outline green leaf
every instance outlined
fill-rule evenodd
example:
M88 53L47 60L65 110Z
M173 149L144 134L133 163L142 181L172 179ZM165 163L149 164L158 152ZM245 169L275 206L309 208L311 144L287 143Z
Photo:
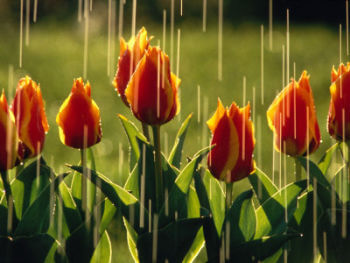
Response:
M127 191L121 187L119 185L115 184L106 177L104 175L100 174L93 170L88 169L91 176L89 179L98 187L100 188L103 193L116 207L120 207L122 213L125 218L130 222L132 222L132 226L136 231L138 233L142 233L147 230L144 228L140 228L139 224L140 216L140 208L141 206L137 198ZM83 168L80 166L68 166L72 169L81 173L83 172ZM146 209L143 209L145 214L144 217L145 226L148 226L148 213Z
M65 182L62 182L59 187L59 193L62 199L63 211L66 221L70 233L73 233L83 222L81 215L74 201L71 193Z
M129 167L131 172L140 156L140 152L137 140L138 139L146 143L147 143L147 140L145 136L140 132L139 131L135 125L125 117L123 115L119 114L118 116L127 135L129 141L130 147L130 157L129 161L130 167Z
M312 183L312 179L315 177L317 179L318 183L322 184L325 188L330 190L331 189L331 185L330 184L318 166L313 162L311 160L304 157L298 157L297 159L301 164L304 168L306 172L308 168L309 165L310 183Z
M320 170L324 175L326 174L331 163L333 157L337 149L338 149L339 143L335 143L337 144L332 145L324 154L318 163L318 166Z
M90 263L110 263L112 258L112 248L110 239L108 234L107 231L105 231L102 236L97 246L91 259Z
M26 210L33 202L37 198L41 192L49 183L50 177L54 172L48 167L43 159L39 159L39 164L37 160L36 160L31 163L21 171L15 180L11 183L11 189L13 194L14 206L17 218L21 219L23 214Z
M221 229L221 225L219 234L218 230L215 225L213 215L209 219L204 222L203 227L203 233L205 238L205 242L208 260L210 262L219 259L220 241ZM210 176L208 174L206 169L202 168L194 177L195 181L195 186L197 194L201 207L201 216L206 216L211 214L211 209L210 207L209 194L211 190L210 186L208 192L206 186L204 183L204 178L210 180ZM223 192L217 191L223 196ZM219 183L216 187L220 187ZM224 217L224 213L220 215ZM203 176L203 181L202 178L202 174Z
M141 153L138 160L137 164L130 175L126 183L124 188L132 193L134 196L140 200L145 200L145 205L146 209L150 210L149 204L148 200L151 200L152 205L156 203L155 178L154 147L149 144L137 139L139 144L139 148ZM175 170L167 161L163 155L161 155L162 161L162 174L164 186L165 189L171 189L173 185L176 178L177 174ZM140 193L142 185L144 188L144 195L141 199Z
M244 242L252 240L254 238L256 226L256 216L252 198L253 194L253 190L249 190L240 194L236 199L229 210L227 216L226 221L229 225L230 235L230 244L240 244ZM224 223L224 228L226 225Z
M248 176L248 178L251 184L258 199L260 204L262 204L269 198L278 191L277 187L265 173L258 168L256 168L255 172L252 174Z
M49 220L51 211L50 210L50 200L53 196L52 197L51 188L55 192L57 191L59 184L63 181L64 177L68 175L68 173L57 176L50 184L45 187L38 197L33 203L25 212L22 217L22 219L19 223L15 231L15 236L32 235L46 232L49 226Z
M139 262L138 254L138 250L137 249L136 244L138 237L137 233L134 230L125 218L123 216L123 219L124 225L127 231L127 238L128 246L130 253L132 257L135 262Z
M81 178L82 178L80 173L74 172L71 187L72 195L77 206L81 214L83 214L84 213L81 206L82 205L81 196ZM89 211L92 211L95 203L96 195L96 187L89 180L87 183L87 207ZM96 170L94 155L92 148L91 147L86 149L86 167L92 170ZM79 164L80 166L80 161Z
M106 198L103 203L103 211L100 225L99 230L100 233L103 233L107 228L109 224L114 217L115 213L116 213L117 209L111 201L108 201L110 200Z
M300 238L292 240L289 244L288 259L289 262L295 262L306 263L313 262L313 227L314 223L313 208L313 198L314 192L310 191L303 194L298 200L298 206L291 221L289 225L298 232L303 234ZM315 220L318 221L317 219L322 215L323 211L319 203L317 208L318 214ZM321 237L318 232L316 236Z
M184 121L181 126L176 136L174 145L171 151L168 159L169 163L178 168L180 168L181 164L182 151L187 131L192 118L192 112Z
M349 200L350 187L349 180L346 179L347 170L346 172L345 169L347 169L346 166L342 166L335 174L334 178L333 179L334 184L334 188L341 202L348 202Z
M199 164L209 151L211 147L207 147L197 153L194 157L179 174L175 181L175 183L171 189L168 200L168 204L164 203L164 205L162 206L159 218L159 226L162 227L171 222L175 220L175 218L179 218L179 219L187 217L187 206L186 197L193 177L197 169ZM166 214L166 206L168 206L168 214Z
M189 219L180 219L155 232L146 233L138 237L137 245L140 262L153 262L153 258L157 262L165 262L166 258L170 262L182 262L187 252L190 248L196 236L198 231L206 219L204 218L193 218Z
M288 234L282 233L284 234L280 234L269 236L264 236L264 237L247 242L241 243L240 245L230 244L230 259L232 259L236 262L255 262L261 260L263 260L268 257L272 255L279 249L289 240L301 236L297 233L286 233Z
M256 209L256 215L258 220L256 227L255 239L261 238L264 236L268 236L281 233L285 231L287 227L286 219L289 221L293 215L295 210L297 206L297 198L301 192L305 190L306 186L306 180L302 180L288 185L276 193L270 198L264 202L261 206ZM287 209L287 218L284 217Z
M55 240L50 236L46 234L37 235L26 237L17 237L13 239L6 237L0 237L0 248L1 262L29 262L44 262L50 251L53 245L55 245Z

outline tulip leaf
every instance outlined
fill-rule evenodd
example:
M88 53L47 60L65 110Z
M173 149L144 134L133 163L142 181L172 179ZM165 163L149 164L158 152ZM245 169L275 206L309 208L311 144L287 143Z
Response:
M55 241L52 237L47 234L39 234L39 235L16 237L13 239L9 237L0 236L0 248L1 262L44 262L48 256L53 246L56 245Z
M344 169L348 169L347 168L346 166L342 166L335 174L334 178L333 179L334 190L335 190L339 197L340 201L345 202L345 203L349 201L349 197L350 189L349 179L346 178L347 171Z
M187 204L186 199L188 191L194 175L201 161L207 154L210 151L211 147L207 147L195 154L193 158L180 173L176 179L175 182L170 191L168 200L166 200L161 209L159 219L159 226L161 227L173 221L177 218L181 219L187 217Z
M0 198L0 232L0 236L3 235L7 235L7 224L8 214L7 210L6 199L4 195Z
M81 194L81 174L77 172L74 172L71 187L72 195L77 206L81 214L83 215L82 205ZM87 207L89 211L92 211L95 203L96 195L96 187L89 180L87 183ZM92 148L87 148L86 151L86 167L93 170L96 170L94 155ZM80 166L80 161L79 164Z
M317 191L318 197L323 206L324 209L332 207L331 203L332 187L319 168L314 162L303 157L298 157L299 162L300 162L306 171L307 171L307 166L309 165L310 182L313 186L314 182L313 178L317 179L318 188L317 186ZM337 193L335 191L336 203L336 207L339 207L339 198Z
M188 192L187 200L188 218L196 218L200 217L200 205L198 197L195 190L191 185ZM193 261L197 256L204 245L204 236L203 231L204 230L200 229L197 234L194 241L193 242L191 247L188 251L183 261L184 262L193 262Z
M117 209L114 205L110 200L106 198L103 203L103 211L101 220L99 228L99 232L102 233L106 230L109 224L112 220L113 219L115 214L116 214Z
M198 232L206 218L191 218L187 219L180 219L170 224L163 228L139 236L137 243L138 253L140 262L164 262L167 260L170 262L182 262L187 252L190 248Z
M180 168L181 164L181 160L183 147L187 131L192 118L192 112L184 121L181 126L176 136L174 145L171 151L168 159L169 163L178 168Z
M314 222L313 209L313 205L314 191L308 191L299 197L298 201L298 205L290 224L291 227L300 233L302 233L302 235L299 239L295 239L291 241L289 245L288 260L290 262L295 262L306 263L313 262L313 228ZM323 211L318 202L318 209L317 207L318 214L315 219L319 218L323 212ZM318 233L317 236L323 238Z
M149 211L149 201L150 199L152 204L156 204L155 177L154 148L149 144L137 139L139 144L139 148L141 153L139 158L135 167L131 173L126 183L124 188L129 191L137 198L145 201L145 206ZM172 188L177 175L175 170L170 165L164 157L165 156L161 155L162 161L162 174L164 186L164 189L170 189ZM144 186L144 196L139 195ZM162 199L162 204L164 201Z
M71 193L65 182L62 182L59 187L59 193L62 199L62 207L64 216L66 220L67 226L69 230L70 233L74 232L83 222L83 220L81 216L81 214L77 208L77 206L75 203Z
M110 263L112 259L112 247L110 239L108 234L107 231L105 231L102 236L98 243L90 262L91 263Z
M272 255L279 249L289 240L295 238L300 237L300 233L283 233L275 235L266 236L236 245L238 244L230 243L230 253L229 258L237 262L255 262L263 260Z
M261 238L264 236L268 236L283 233L287 227L286 218L288 223L295 212L297 205L297 199L301 192L305 190L306 186L306 180L302 180L297 182L287 185L264 202L261 206L256 209L257 223L256 228L255 239ZM285 213L287 208L287 214Z
M125 218L123 216L123 219L124 225L127 231L127 239L129 250L133 259L134 259L134 262L139 262L138 253L137 249L136 244L138 237L137 233L134 230Z
M311 179L315 177L317 179L318 183L322 184L325 187L330 190L331 189L331 185L330 184L327 180L325 176L317 165L309 159L304 157L298 157L297 159L301 164L304 168L306 172L309 166L310 181L312 184L312 180Z
M108 178L101 174L93 170L88 170L91 176L89 178L103 193L116 207L120 207L122 214L129 222L133 222L132 226L138 234L147 230L139 227L140 211L141 205L136 197L123 188L109 180ZM68 166L73 170L83 173L83 168L80 166ZM148 226L148 213L146 209L142 209L144 213L145 226Z
M242 193L237 197L229 210L227 215L225 221L223 228L229 227L230 236L230 244L240 244L253 239L255 234L256 224L256 216L252 198L253 196L253 190L249 190Z
M129 168L131 172L140 156L140 152L139 145L137 141L137 139L147 143L147 140L145 136L140 132L139 131L135 125L135 124L130 121L125 117L123 115L119 114L118 116L120 120L128 138L130 146L130 153L129 164L130 164Z
M12 183L11 188L13 195L14 205L15 203L14 209L16 213L17 218L21 219L24 212L33 202L38 196L45 187L50 183L49 181L50 177L54 172L46 165L45 161L41 158L42 159L36 160L31 163L23 169Z
M57 176L54 178L50 184L46 186L33 203L27 208L22 217L22 221L19 221L18 225L15 231L15 236L32 235L42 233L44 233L48 230L49 224L50 213L54 212L50 210L50 198L52 198L52 191L56 192L59 185L68 174L68 173Z
M278 188L266 174L258 168L256 168L255 172L252 174L248 176L248 178L251 184L258 199L260 204L262 204L274 194L278 191Z
M322 174L326 175L326 174L331 163L333 157L337 150L339 146L339 143L335 143L337 144L332 145L324 154L318 163L318 166Z

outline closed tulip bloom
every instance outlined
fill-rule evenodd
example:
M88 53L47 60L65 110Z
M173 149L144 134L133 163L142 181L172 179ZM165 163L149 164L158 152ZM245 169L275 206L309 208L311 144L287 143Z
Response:
M126 105L129 106L128 102L125 96L125 90L132 74L133 74L136 67L138 63L144 55L149 45L149 40L147 37L147 30L143 27L138 33L136 37L132 37L127 43L121 36L120 41L120 52L117 71L114 79L113 84L115 88L118 92L121 98Z
M5 171L14 167L19 157L18 154L18 139L16 130L15 121L13 114L9 109L5 95L3 90L0 100L0 171Z
M270 106L267 112L268 125L274 133L274 143L277 150L294 157L313 153L319 146L320 142L320 131L317 119L312 91L309 82L309 77L304 70L298 82L292 80L278 95Z
M87 148L97 143L101 140L102 134L99 109L95 102L91 98L91 87L89 82L84 86L82 78L74 80L72 89L70 95L64 102L60 108L56 118L56 121L59 126L59 131L61 142L66 145L71 147L80 149Z
M331 74L331 79L332 83L330 87L331 98L328 117L328 131L332 137L338 140L344 140L346 141L350 139L350 75L350 62L347 65L341 64L340 65L337 72L333 66Z
M158 47L149 47L146 53L140 61L129 83L125 92L126 97L134 115L142 122L151 125L161 125L171 120L178 113L180 106L177 95L177 92L180 81L170 70L169 57Z
M218 179L227 182L232 182L240 180L246 177L255 170L255 165L253 159L253 154L255 143L253 125L252 121L250 119L250 106L249 104L243 108L239 108L235 103L232 103L229 109L226 110L219 99L216 113L206 122L212 133L211 145L215 145L213 149L209 152L208 160L207 160L209 169L213 175Z
M48 131L49 128L43 102L40 86L28 76L27 76L19 80L17 87L15 96L11 108L14 114L19 138L21 142L21 146L23 149L24 158L34 157L42 151L45 139L45 135Z

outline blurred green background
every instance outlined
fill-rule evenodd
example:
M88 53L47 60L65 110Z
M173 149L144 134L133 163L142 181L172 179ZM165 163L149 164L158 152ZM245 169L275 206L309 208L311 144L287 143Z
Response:
M278 185L279 154L276 154L275 171L272 171L272 134L266 123L266 109L283 86L282 75L282 45L286 46L286 8L290 8L290 77L294 74L293 66L295 62L296 79L305 68L310 73L318 120L322 135L322 144L311 159L318 160L322 154L333 142L327 132L326 125L329 101L330 72L333 65L339 65L339 23L343 24L341 52L342 60L346 63L345 1L334 3L330 1L273 1L273 46L270 50L268 23L268 0L224 1L222 81L218 81L218 1L207 0L207 22L206 33L202 29L203 0L183 1L183 16L180 16L180 0L175 0L173 53L170 58L173 64L172 72L176 72L178 30L181 30L179 76L182 80L181 90L181 114L172 121L162 127L163 134L162 145L165 154L169 153L178 128L189 113L194 113L184 150L184 157L190 156L209 143L210 135L205 122L215 112L218 96L227 107L234 101L243 106L243 78L246 77L246 100L251 102L256 141L255 159L259 167L275 179ZM50 129L47 136L43 155L57 171L66 170L64 163L78 163L79 151L63 146L59 140L55 118L60 105L70 92L73 79L83 75L84 21L78 22L78 1L38 0L38 21L33 24L31 8L30 17L29 45L25 44L26 33L25 22L23 29L23 67L19 69L19 37L20 1L0 0L0 88L5 90L11 102L18 79L27 74L40 84L45 102ZM118 32L119 10L119 1L112 0L113 13L115 14L111 56L112 68L110 76L107 75L108 17L108 1L93 0L89 20L87 80L91 82L93 98L100 107L102 121L103 139L94 149L98 169L118 184L124 184L128 174L128 143L116 114L122 114L139 124L118 97L111 83L115 73L119 50ZM163 10L167 11L166 40L166 51L170 56L170 0L138 1L136 29L145 26L149 35L153 35L152 45L162 44ZM114 262L131 262L120 215L118 215L111 226ZM128 0L124 3L123 36L128 40L131 34L132 1ZM264 104L261 103L261 68L260 64L261 48L261 25L264 25ZM286 173L289 181L293 180L294 162L287 157ZM249 186L246 179L235 184L233 192L238 193ZM200 110L198 113L198 84L200 88ZM26 0L24 0L24 23L26 19ZM13 67L13 79L8 78ZM206 258L203 252L198 262ZM35 1L30 0L31 7Z

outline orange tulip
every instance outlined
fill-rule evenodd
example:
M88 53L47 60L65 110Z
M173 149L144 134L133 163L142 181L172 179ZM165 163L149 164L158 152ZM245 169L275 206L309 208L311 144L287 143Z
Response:
M348 63L347 66L340 64L337 72L333 66L331 74L331 79L332 83L330 87L331 98L328 117L328 131L335 139L340 140L350 140L350 76L350 63Z
M163 124L171 120L178 113L180 106L177 95L177 91L180 81L170 70L169 57L157 47L149 47L145 54L139 63L133 74L125 92L126 97L135 116L141 121L147 124L154 125L158 125Z
M277 150L292 156L299 156L314 152L318 147L320 143L320 130L318 125L314 102L311 88L309 82L309 77L305 70L297 83L294 79L283 89L270 106L267 112L268 125L274 133L274 143Z
M18 138L16 130L15 121L13 114L9 109L5 95L3 90L0 100L0 170L5 171L12 168L16 165L16 161L19 159L18 152Z
M212 174L218 179L227 182L232 182L240 180L246 177L255 170L255 165L252 158L255 143L253 125L252 121L250 119L250 104L241 109L234 103L232 103L229 109L225 109L220 100L218 98L218 107L213 117L206 122L213 135L211 142L211 144L216 146L209 152L208 161L208 167Z
M18 136L21 141L21 147L23 147L24 154L23 158L33 157L39 154L43 148L45 139L45 135L48 131L49 128L45 111L40 86L34 81L30 77L26 76L25 78L21 78L18 83L15 96L11 108L14 114L17 128Z
M72 89L70 95L64 102L60 108L58 115L57 113L56 121L59 126L59 131L61 142L66 145L71 147L80 149L87 148L97 143L101 140L102 134L99 108L91 97L91 87L89 82L84 86L82 78L74 80Z
M121 36L120 41L120 52L117 71L114 79L113 84L115 88L118 92L121 98L126 105L129 106L128 102L125 96L125 90L132 74L133 74L136 67L138 63L144 55L149 45L149 41L150 41L147 37L147 30L143 27L138 33L136 37L132 37L127 43ZM131 59L133 63L131 65Z

